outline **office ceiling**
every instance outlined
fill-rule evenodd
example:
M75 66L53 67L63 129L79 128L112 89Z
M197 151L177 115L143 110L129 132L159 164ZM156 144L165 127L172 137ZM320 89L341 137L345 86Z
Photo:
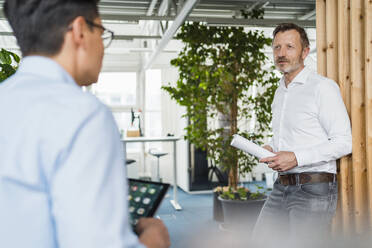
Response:
M179 42L172 39L179 26L186 21L200 21L210 25L227 25L253 27L274 27L277 23L291 21L308 28L315 28L315 0L255 0L165 0L100 0L99 9L104 25L115 32L115 39L111 46L106 52L103 69L107 71L148 69L155 65L168 64L170 59L174 57L182 46ZM14 39L1 11L0 18L0 46L16 50L17 45ZM244 13L255 8L264 8L264 20L244 19ZM4 0L0 0L0 6L2 7Z
M151 67L155 61L168 61L179 49L176 43L171 40L178 27L185 21L200 21L212 25L224 25L266 27L274 27L280 22L296 22L302 26L310 28L315 26L315 0L273 0L269 1L265 0L232 0L228 1L216 0L140 0L136 1L124 0L101 0L99 4L100 13L106 25L114 25L119 22L123 26L131 27L133 32L138 27L137 31L131 33L125 32L126 33L117 32L117 40L132 40L132 45L136 43L135 47L129 48L131 55L137 56L138 66L147 69ZM243 12L247 12L255 8L262 8L264 11L264 20L245 19ZM165 57L160 60L159 57Z
M206 0L198 0L190 13L188 20L207 20L213 18L232 18L237 19L236 23L242 20L241 11L248 11L254 8L263 8L265 12L264 19L280 19L305 20L315 20L315 0L273 0L269 1L265 0ZM135 21L140 19L145 20L153 19L157 20L161 19L166 20L172 19L171 17L176 15L188 0L140 0L136 1L124 0L101 0L99 4L100 10L103 17L108 20L133 20ZM307 25L312 26L311 21ZM162 18L160 16L167 16Z

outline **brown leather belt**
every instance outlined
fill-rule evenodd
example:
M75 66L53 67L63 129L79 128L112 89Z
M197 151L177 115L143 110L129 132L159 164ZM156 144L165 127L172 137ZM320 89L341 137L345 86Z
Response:
M320 172L318 173L305 173L289 174L279 175L279 183L283 185L296 185L298 181L298 184L313 183L331 182L335 182L337 178L336 179L336 175L331 173Z

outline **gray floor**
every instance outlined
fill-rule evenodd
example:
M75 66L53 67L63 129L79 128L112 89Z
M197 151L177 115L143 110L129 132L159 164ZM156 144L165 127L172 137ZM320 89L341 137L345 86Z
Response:
M169 189L169 197L164 199L157 213L157 214L163 221L167 227L171 238L172 247L177 248L190 247L189 242L191 237L195 237L199 232L206 228L213 228L218 231L218 223L212 220L212 213L213 201L212 194L188 194L180 189L178 191L178 200L183 209L180 211L176 211L171 205L169 200L173 198L172 189Z
M170 199L172 199L172 188L168 191L169 197L164 199L157 213L157 214L163 221L167 227L171 238L172 248L206 247L245 247L240 245L230 246L238 239L242 239L241 235L244 235L244 229L238 238L233 236L236 234L222 229L220 223L213 220L213 197L212 193L206 194L191 194L185 193L182 189L178 189L178 201L183 208L180 212L175 210L170 203ZM252 192L256 190L256 187L253 183L248 185ZM258 182L259 185L263 186L265 182Z

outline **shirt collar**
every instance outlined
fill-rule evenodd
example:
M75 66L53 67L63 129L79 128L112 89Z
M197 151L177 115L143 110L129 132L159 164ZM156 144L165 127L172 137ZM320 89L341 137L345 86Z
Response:
M290 86L292 84L305 84L307 81L308 76L310 72L310 70L305 66L296 76L289 85ZM285 83L284 76L283 76L280 81L280 85L284 87L285 89Z
M54 82L61 82L73 85L78 87L78 85L72 77L63 67L53 60L47 57L41 56L25 56L22 60L17 72L22 73L28 73L36 75L43 77L50 78Z

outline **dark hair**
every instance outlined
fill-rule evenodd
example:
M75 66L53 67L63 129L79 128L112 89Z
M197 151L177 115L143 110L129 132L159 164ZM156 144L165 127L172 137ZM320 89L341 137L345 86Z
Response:
M290 30L296 30L300 35L302 47L303 48L309 47L310 44L309 41L306 31L301 27L293 23L282 23L278 25L273 32L273 38L275 38L276 34L279 32L284 32Z
M100 0L6 0L3 7L5 15L9 22L12 28L23 56L34 54L47 55L51 56L57 54L62 47L64 40L64 36L68 29L69 24L77 17L81 16L89 20L93 20L99 16L97 4Z

